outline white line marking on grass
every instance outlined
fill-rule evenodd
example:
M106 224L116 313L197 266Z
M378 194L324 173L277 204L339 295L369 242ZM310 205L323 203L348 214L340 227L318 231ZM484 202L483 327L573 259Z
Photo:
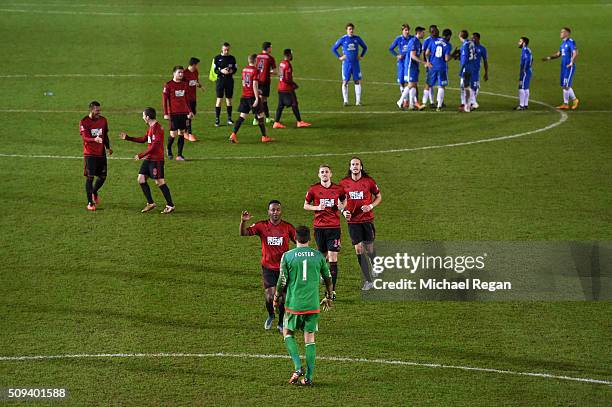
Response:
M598 384L612 385L612 381L597 379L568 376L537 372L521 372L502 369L440 364L441 363L429 363L395 360L342 357L335 357L317 356L318 360L337 362L376 364L422 367L471 371L544 378ZM51 355L19 356L0 356L0 361L21 361L67 359L104 358L228 358L251 359L289 359L288 355L268 354L228 353L219 352L215 353L151 353L79 354Z
M251 16L268 15L291 14L309 14L334 12L351 10L351 12L370 8L363 6L358 7L320 8L285 10L265 11L225 12L153 12L148 13L138 12L122 12L100 11L81 11L59 10L43 10L32 8L33 9L1 8L0 12L27 14L71 15L110 16L158 16L167 17L171 16L188 17L219 16Z
M552 106L544 102L533 100L531 102L548 108L560 115L559 120L553 123L541 128L511 135L499 136L470 141L419 147L413 147L368 151L337 152L325 153L299 154L272 155L258 156L218 156L194 158L188 159L193 161L216 160L240 160L263 159L275 159L298 158L339 156L356 155L379 154L410 152L467 146L472 145L513 139L547 131L556 127L564 123L568 118L568 114L563 111L557 110ZM82 156L29 155L21 154L0 153L0 157L29 158L66 159L82 159ZM480 91L480 94L484 94L511 99L517 99L517 97L498 93L484 91ZM297 79L324 82L337 82L337 80L312 78L299 78ZM377 85L396 85L395 83L385 82L368 82ZM110 159L121 160L130 160L133 158L127 157L109 157ZM456 88L446 88L453 90L459 90ZM335 114L335 113L324 112L327 114ZM398 110L397 113L403 113Z

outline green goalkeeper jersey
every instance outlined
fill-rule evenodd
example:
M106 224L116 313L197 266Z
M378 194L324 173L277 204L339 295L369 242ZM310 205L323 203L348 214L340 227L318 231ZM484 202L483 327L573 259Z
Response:
M319 293L319 284L320 276L326 278L330 278L330 272L325 257L318 251L308 247L299 247L288 251L283 254L280 265L280 274L277 286L277 292L282 292L285 286L287 287L285 302L285 311L295 314L303 314L318 313L320 300Z

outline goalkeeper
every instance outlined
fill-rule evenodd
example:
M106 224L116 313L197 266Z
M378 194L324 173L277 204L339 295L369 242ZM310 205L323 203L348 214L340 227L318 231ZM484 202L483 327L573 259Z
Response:
M295 384L300 383L307 386L312 386L316 354L315 333L318 329L320 306L326 311L330 309L332 302L332 283L330 271L325 258L320 252L309 247L310 235L310 229L305 226L299 226L296 230L297 247L284 253L281 260L279 277L274 298L275 309L286 290L285 309L283 336L285 344L294 364L295 369L288 383ZM306 369L303 368L294 334L295 330L302 330L304 334L306 365ZM321 275L325 282L327 291L324 299L319 303L319 282Z

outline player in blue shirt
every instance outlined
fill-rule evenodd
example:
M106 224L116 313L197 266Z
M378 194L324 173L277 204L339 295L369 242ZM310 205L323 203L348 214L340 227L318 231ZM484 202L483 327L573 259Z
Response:
M474 44L475 48L476 58L477 62L476 65L475 82L474 80L475 91L471 93L470 108L472 110L478 109L479 105L477 102L477 97L479 92L480 86L480 72L481 62L483 63L484 69L484 74L483 78L485 82L488 81L488 57L487 50L480 42L481 35L477 32L472 33L472 40Z
M462 43L460 50L460 66L459 70L460 84L460 90L461 104L459 108L459 111L470 112L472 93L475 93L476 88L475 84L476 80L476 64L480 62L476 60L476 50L474 42L468 39L469 34L468 34L467 30L460 30L459 37Z
M348 83L352 76L355 86L356 105L361 106L361 84L362 74L360 68L360 60L366 55L367 47L363 40L358 35L353 35L354 26L351 22L346 25L346 34L338 39L331 49L333 54L342 62L342 91L344 106L348 106ZM338 48L342 46L343 53L342 57L338 52ZM361 53L359 53L359 47L361 47Z
M425 105L429 102L432 109L436 106L433 103L433 93L431 90L432 87L430 75L431 70L427 67L426 69L424 91L423 90L422 104ZM429 25L429 31L430 35L425 39L422 45L422 48L425 61L427 62L427 58L425 55L426 51L429 47L432 41L436 40L439 36L439 30L437 25Z
M436 111L441 111L443 106L444 99L445 87L448 86L448 68L447 64L451 57L451 52L452 48L450 41L453 32L448 28L443 30L442 37L432 41L426 51L426 57L429 63L431 78L430 87L437 86L438 90L437 95L437 106Z
M559 51L550 56L543 58L543 61L549 61L561 57L560 84L563 89L563 104L556 108L564 110L570 109L569 102L570 98L573 102L571 108L573 110L577 109L579 101L572 88L572 82L576 67L575 60L578 55L578 50L575 42L571 37L570 39L571 31L569 27L563 27L560 32L560 37L562 41Z
M406 58L408 51L408 44L412 37L409 33L410 28L408 24L402 24L402 34L396 37L392 43L389 48L390 53L396 58L397 72L397 82L400 86L400 94L403 92L405 84L404 79L404 62ZM397 47L397 51L395 50Z
M519 82L519 104L515 110L523 111L528 109L530 87L530 83L532 75L532 70L533 58L532 53L528 46L530 40L526 37L521 37L518 42L518 46L521 50Z
M407 84L400 98L397 102L398 107L402 110L405 105L405 101L408 100L408 109L412 110L416 109L421 110L426 106L420 104L417 99L419 70L421 64L426 65L426 62L422 58L422 47L421 40L424 36L425 30L422 26L415 29L415 36L412 37L408 45L408 52L405 59L405 69L404 67L405 76L404 80Z

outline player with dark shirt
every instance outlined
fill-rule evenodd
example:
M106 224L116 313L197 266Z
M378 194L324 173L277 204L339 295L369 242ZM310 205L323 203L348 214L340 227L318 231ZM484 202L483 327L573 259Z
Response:
M256 54L248 56L248 66L242 70L242 95L238 110L240 115L236 122L232 133L229 138L231 143L238 144L237 134L248 113L252 111L255 116L260 128L262 142L269 142L273 140L266 135L264 120L264 114L261 108L261 99L258 80L259 75L255 66Z
M192 119L194 115L188 102L187 96L188 92L188 84L183 81L184 73L184 68L180 65L173 67L173 79L169 81L164 85L163 92L163 97L164 119L170 121L170 135L167 146L168 155L168 159L173 159L172 146L174 140L178 135L178 154L175 160L183 161L184 134L186 134L187 124L187 119Z
M340 212L343 212L346 202L346 195L343 187L332 182L332 172L330 166L326 164L322 164L319 168L318 175L321 182L311 185L306 194L304 204L304 210L315 211L314 218L314 231L316 244L318 249L327 259L331 273L333 286L333 298L335 301L336 293L335 291L338 271L337 261L341 245Z
M200 61L197 57L191 57L186 70L184 70L183 79L188 85L187 90L187 101L194 116L196 115L197 103L197 90L198 88L203 90L201 83L199 81L199 72L198 68ZM192 119L187 118L187 123L186 134L184 134L184 138L189 141L195 142L197 139L192 132Z
M263 284L266 308L268 312L268 317L265 322L264 329L269 330L272 326L273 320L275 316L273 303L275 290L279 276L280 270L280 263L282 256L289 248L289 240L295 243L296 239L295 229L290 223L286 222L281 219L281 203L277 200L271 200L268 205L268 213L269 219L257 222L248 227L246 222L251 219L251 215L246 210L242 212L240 226L240 236L259 236L262 248L262 260L261 258ZM284 307L281 303L279 310L278 330L282 333L284 311Z
M285 106L291 107L296 118L298 128L311 126L312 124L302 121L298 106L297 95L296 97L295 90L299 87L293 80L293 68L291 64L293 58L292 49L285 49L283 52L284 57L279 66L279 81L278 90L279 100L273 129L281 129L287 127L280 123L282 112Z
M380 191L375 181L368 175L363 167L361 159L357 157L353 157L350 162L349 170L346 177L341 180L340 184L345 190L347 201L343 214L347 220L350 237L354 246L361 269L365 281L362 290L368 290L372 288L372 279L369 270L368 256L371 260L375 256L374 247L375 233L373 209L380 204L382 199ZM367 256L364 256L364 251Z
M221 101L225 96L227 113L227 125L233 125L234 123L232 119L232 102L234 87L234 80L233 76L237 70L237 65L235 57L229 54L230 50L230 44L225 42L221 49L221 53L213 59L214 72L217 76L216 83L216 97L215 111L216 115L215 124L216 127L220 126Z
M96 101L92 101L89 105L89 114L80 121L80 134L83 140L84 154L84 175L86 178L85 188L88 205L87 210L92 211L96 211L96 206L100 201L98 192L106 180L107 172L107 164L106 151L109 155L113 155L108 136L108 126L106 118L100 115L100 103ZM98 178L94 186L94 177Z
M262 46L262 52L257 55L255 65L259 74L259 85L262 96L262 106L266 119L267 123L271 122L267 100L270 94L271 74L276 74L276 63L274 57L271 55L272 47L270 42L264 42ZM259 124L254 120L253 125Z
M147 205L140 211L143 213L149 212L156 207L149 186L147 182L147 178L153 178L163 195L166 201L166 205L161 214L169 214L175 210L170 191L164 179L164 131L160 124L156 121L156 112L152 107L147 107L142 114L142 118L148 126L147 133L141 137L130 137L124 132L120 132L120 139L140 143L148 142L148 148L143 152L135 155L134 160L144 160L139 171L138 181L147 200Z

